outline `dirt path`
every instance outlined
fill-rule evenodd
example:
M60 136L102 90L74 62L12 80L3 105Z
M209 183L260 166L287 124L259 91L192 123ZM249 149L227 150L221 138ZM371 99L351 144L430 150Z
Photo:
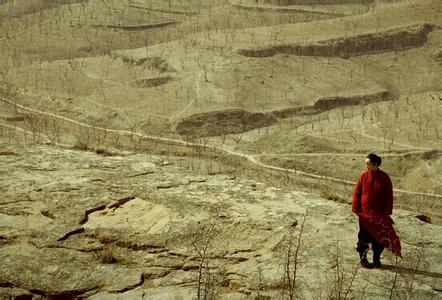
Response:
M196 93L196 97L195 97L190 101L189 102L184 109L176 113L175 116L172 117L172 119L177 119L186 111L197 101L198 101L200 93L200 85L199 83L202 78L203 74L203 71L202 71L198 73L197 76L196 80L194 80Z
M361 153L342 153L324 152L312 153L308 152L310 153L288 153L274 154L270 153L260 154L254 155L257 157L269 156L274 157L281 157L300 156L350 156L348 157L357 156L365 156L365 154ZM411 151L400 153L390 153L382 154L383 157L394 157L403 156L411 154L417 154L422 153L427 151L423 150L417 150L415 151Z
M296 170L278 167L262 163L258 158L253 155L236 152L232 150L211 145L203 145L181 140L167 138L141 134L136 132L132 132L125 130L117 130L94 126L77 121L66 117L30 108L13 102L4 98L0 98L3 102L14 106L19 109L65 121L79 126L124 136L136 136L145 139L162 142L189 147L201 147L223 152L230 155L247 159L250 162L260 167L272 170L286 172L298 175L302 175L313 178L322 179L354 186L355 182L332 177L319 175ZM394 192L415 195L427 196L439 198L442 198L442 194L425 193L399 189L394 189Z
M373 136L366 133L366 127L364 126L360 135L373 140L380 142L387 142L388 144L401 146L405 148L414 149L430 150L434 148L427 147L423 147L415 146L410 144L398 142L387 138L384 139Z

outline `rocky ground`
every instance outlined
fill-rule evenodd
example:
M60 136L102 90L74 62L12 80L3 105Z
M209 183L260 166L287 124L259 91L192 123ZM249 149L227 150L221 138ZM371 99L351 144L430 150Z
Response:
M442 299L441 206L442 153L440 140L442 55L442 4L437 0L401 1L379 0L372 4L270 6L253 0L169 1L159 0L15 1L10 5L0 0L0 221L0 299L286 299L296 295L299 299ZM365 156L372 151L383 157L382 169L390 173L395 189L394 221L402 243L403 260L397 260L387 250L383 254L383 269L361 269L355 249L359 223L349 207L354 181L363 170Z
M395 209L393 217L402 242L404 259L396 264L394 257L388 252L383 253L384 270L367 270L359 268L355 250L358 224L348 205L327 200L316 194L276 188L264 183L224 174L210 175L188 171L164 157L109 149L106 155L48 145L31 145L27 147L12 145L4 140L0 147L0 189L3 196L0 201L0 298L24 296L39 298L53 297L57 298L86 297L93 299L172 299L191 299L197 297L198 290L227 299L264 299L268 296L277 299L287 295L287 265L292 272L296 261L297 291L302 298L342 297L371 299L388 298L392 292L397 299L409 296L413 299L441 299L442 263L440 253L442 242L439 226L422 222L412 213ZM297 257L291 255L291 262L287 263L287 255L299 249Z

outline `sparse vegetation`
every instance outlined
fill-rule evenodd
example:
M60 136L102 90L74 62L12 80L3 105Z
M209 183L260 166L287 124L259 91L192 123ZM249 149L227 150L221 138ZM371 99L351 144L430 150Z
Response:
M196 253L196 257L198 266L196 284L196 291L197 299L203 299L205 300L216 299L218 294L218 290L221 284L222 277L219 273L220 265L215 263L216 258L221 259L227 254L222 249L221 241L217 239L220 229L219 221L221 205L217 204L211 208L210 218L202 223L191 239L191 245Z
M347 235L354 226L344 213L357 176L364 170L363 159L368 152L376 152L384 158L383 168L392 175L395 191L395 209L402 209L398 223L421 228L433 233L442 219L440 160L441 79L441 4L436 1L278 0L167 0L94 0L82 1L28 0L0 1L0 128L1 190L5 195L0 207L8 232L0 237L0 296L14 297L83 298L96 292L121 294L167 288L177 295L194 294L199 300L246 296L257 299L271 299L283 293L283 298L348 299L364 297L377 289L373 297L408 298L430 296L441 287L432 287L429 278L441 276L429 264L435 257L437 242L417 239L425 234L405 233L407 255L402 263L387 256L387 272L366 274L350 257L350 241L339 236L331 248L329 228L341 228ZM137 196L110 211L105 208L107 199L123 193ZM287 220L307 209L311 214L291 223L286 233ZM27 257L35 257L24 272L16 271ZM215 198L228 208L229 215L212 203ZM60 286L54 287L39 282L40 276ZM69 267L83 273L71 277ZM73 162L59 160L66 153ZM124 278L107 276L124 273ZM327 282L316 280L320 274ZM68 227L68 235L59 234ZM282 257L282 267L276 261Z
M96 253L97 258L101 263L106 264L112 264L118 262L117 252L117 248L115 245L111 244L107 244L100 250Z
M300 282L299 273L301 253L301 245L304 226L308 215L307 211L304 215L300 224L298 222L294 221L289 225L289 229L287 239L287 244L284 250L284 275L282 280L283 290L283 295L287 296L291 300L300 298ZM294 234L295 228L299 226L296 237Z
M336 242L336 246L335 253L331 268L333 271L330 281L330 287L327 298L332 299L348 299L357 275L360 267L358 261L356 260L356 265L350 267L346 267L343 265L342 250L340 249L339 238L337 235Z

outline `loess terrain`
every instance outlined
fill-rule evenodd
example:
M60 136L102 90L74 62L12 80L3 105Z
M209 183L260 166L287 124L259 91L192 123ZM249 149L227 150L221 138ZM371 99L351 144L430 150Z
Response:
M300 299L437 299L441 297L442 147L442 1L270 0L122 0L57 1L53 0L0 0L0 192L0 299L58 298L122 299L289 299L293 252L296 247L296 292ZM393 218L402 241L404 259L398 262L385 250L382 270L360 270L355 249L358 223L349 206L356 178L365 170L364 158L372 151L384 158L381 168L391 176L395 190Z

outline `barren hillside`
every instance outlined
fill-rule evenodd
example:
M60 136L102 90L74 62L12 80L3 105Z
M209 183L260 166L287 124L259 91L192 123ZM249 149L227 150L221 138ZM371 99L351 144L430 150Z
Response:
M172 299L179 298L272 299L289 298L293 248L299 256L296 260L297 292L300 299L391 298L431 299L441 297L441 266L442 176L441 109L442 101L442 2L434 0L407 1L305 0L170 0L8 1L0 1L0 190L5 195L0 204L0 291L2 297L70 298L87 297L94 299L125 298ZM383 254L387 267L382 270L360 270L355 250L358 220L349 212L354 183L365 168L364 158L372 151L384 158L381 168L391 176L394 188L394 220L403 244L404 259L398 263L387 251Z

